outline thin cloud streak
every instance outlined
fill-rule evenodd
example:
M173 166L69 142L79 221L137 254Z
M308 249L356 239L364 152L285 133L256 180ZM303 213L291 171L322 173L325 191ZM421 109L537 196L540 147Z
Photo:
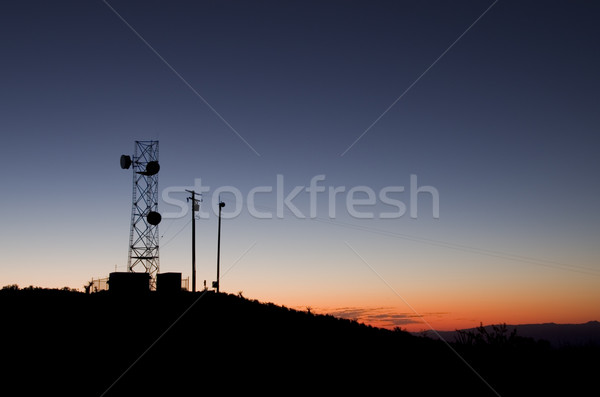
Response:
M448 312L429 312L418 314L407 312L398 312L396 308L392 307L341 307L343 308L316 309L319 313L332 315L336 317L353 320L370 325L374 325L379 327L391 329L409 324L424 324L424 317L442 317L448 315Z

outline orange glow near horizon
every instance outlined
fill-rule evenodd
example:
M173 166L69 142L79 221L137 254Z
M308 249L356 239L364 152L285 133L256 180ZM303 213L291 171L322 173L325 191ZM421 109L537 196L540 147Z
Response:
M427 299L423 296L413 296L405 298L410 307L398 296L385 297L371 296L369 301L365 300L365 295L345 296L321 293L312 295L300 290L280 290L273 294L265 294L258 291L249 290L242 293L246 298L273 303L304 311L310 308L311 312L318 314L330 314L337 317L355 320L371 326L389 329L397 327L412 332L430 331L432 329L444 331L477 327L481 323L485 325L505 323L510 324L559 323L583 323L600 319L597 310L600 294L590 283L589 288L582 288L578 294L532 295L515 294L509 297L493 299L481 295L478 299L467 296L431 296ZM55 283L44 288L61 288L66 285ZM243 291L228 290L223 292L236 294ZM78 288L73 284L71 288Z
M391 329L398 327L413 332L427 331L432 328L443 331L475 327L482 324L583 323L600 319L597 308L600 304L600 291L595 278L574 273L538 273L533 277L512 274L501 277L478 274L462 279L453 279L444 270L425 281L416 277L395 279L393 274L388 276L388 285L370 273L368 268L360 263L351 270L356 274L347 273L340 275L335 271L320 270L322 277L315 279L312 275L317 271L298 266L293 274L274 274L271 279L264 277L265 271L257 272L255 263L245 263L238 266L222 280L222 292L236 294L241 291L246 298L282 305L299 310L310 308L313 313L328 314L343 318L352 319L373 326ZM40 279L31 278L25 283L18 283L22 288L31 285L52 288L61 288L65 286L81 290L86 281L80 276L64 279L64 274L56 274L51 278ZM202 288L202 281L207 275L200 275L197 288ZM407 284L407 278L414 281ZM183 278L189 277L184 273Z
M600 303L600 294L592 277L584 281L579 280L577 291L566 283L541 286L513 285L511 289L491 286L485 290L464 290L459 293L436 294L431 291L424 291L420 293L409 293L401 297L394 294L369 294L364 292L356 295L340 295L321 293L313 297L302 295L291 297L282 293L279 297L264 297L271 301L301 310L310 307L313 312L323 314L331 314L337 317L352 319L373 326L391 329L398 327L413 332L435 329L444 331L476 327L482 323L486 325L494 324L583 323L600 319L597 308Z
M500 312L492 313L456 312L435 312L422 314L408 313L399 313L392 308L372 307L365 307L361 308L346 308L342 310L338 308L317 308L312 311L321 314L331 314L337 317L351 319L371 326L390 329L397 327L412 332L429 331L433 329L441 331L450 331L458 329L473 328L481 324L486 325L506 323L514 325L521 324L550 323L569 323L576 324L596 320L600 318L592 312L584 313L580 315L566 316L559 316L547 313L512 313ZM357 313L353 315L345 315L344 311ZM300 306L298 310L304 310Z

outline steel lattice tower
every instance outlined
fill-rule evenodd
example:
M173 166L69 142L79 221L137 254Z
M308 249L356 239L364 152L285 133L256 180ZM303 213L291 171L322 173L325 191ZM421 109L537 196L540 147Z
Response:
M136 141L133 159L125 155L121 156L121 168L128 168L133 164L133 184L132 207L128 262L127 267L127 272L147 272L151 277L150 283L151 289L155 289L156 283L156 276L159 270L159 234L158 225L161 219L158 209L158 172L160 168L158 161L159 148L158 141Z

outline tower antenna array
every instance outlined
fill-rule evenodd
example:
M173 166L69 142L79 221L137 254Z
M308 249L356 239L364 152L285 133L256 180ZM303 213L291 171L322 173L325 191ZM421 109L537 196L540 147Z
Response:
M159 236L158 225L161 220L161 216L158 212L158 173L160 169L158 160L159 148L158 141L136 141L133 158L127 155L122 155L120 160L121 168L128 169L133 165L133 183L132 206L128 261L127 266L127 272L144 272L150 274L150 289L156 289L156 276L159 270Z

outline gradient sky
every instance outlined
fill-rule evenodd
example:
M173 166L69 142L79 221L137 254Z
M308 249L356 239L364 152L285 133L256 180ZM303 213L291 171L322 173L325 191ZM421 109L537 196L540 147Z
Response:
M286 195L296 186L308 186L313 175L325 175L324 187L369 186L377 192L385 186L404 186L407 190L394 196L409 205L410 176L440 192L440 217L434 220L430 195L420 194L418 218L358 219L347 213L342 193L336 202L336 219L327 216L327 193L318 193L317 219L299 219L287 211L282 219L255 219L246 211L222 224L222 290L265 301L361 319L372 324L416 330L429 328L450 329L487 323L582 322L599 319L600 239L598 128L600 101L600 4L586 1L519 2L493 1L314 1L200 2L117 1L3 2L0 6L1 91L0 200L0 283L77 288L116 269L125 271L131 208L131 172L119 169L119 155L133 153L135 140L159 139L161 169L158 187L193 186L196 178L209 187L233 186L246 195L255 186L275 186L278 174L283 175ZM161 222L161 270L190 274L190 216ZM198 280L213 281L216 273L216 218L197 221ZM275 210L276 194L258 194L257 205ZM308 217L308 193L303 192L293 202ZM380 202L370 210L379 213L395 209ZM227 212L236 206L231 195L223 194ZM176 212L178 207L159 202L161 212ZM213 197L205 193L203 207L207 209Z

